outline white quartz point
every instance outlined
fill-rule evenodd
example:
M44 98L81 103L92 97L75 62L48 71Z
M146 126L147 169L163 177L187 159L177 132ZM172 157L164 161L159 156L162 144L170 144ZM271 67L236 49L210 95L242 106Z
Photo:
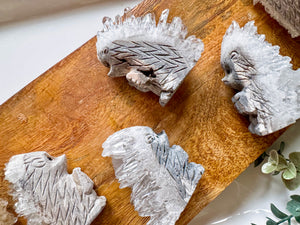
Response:
M279 46L273 46L265 40L265 36L257 34L257 29L253 21L247 23L244 27L240 28L234 20L224 36L221 49L221 64L225 72L225 76L222 80L224 83L237 90L238 92L232 99L237 109L241 114L249 116L250 123L249 130L258 135L267 135L294 123L300 116L300 69L293 71L290 57L279 55Z
M164 131L159 134L154 133L151 128L142 126L137 126L124 129L117 132L110 136L103 144L103 149L102 157L110 156L115 170L115 174L120 183L120 188L130 187L132 190L131 201L138 212L140 216L151 216L148 225L171 225L175 223L184 209L193 193L204 171L203 167L199 164L188 162L188 155L180 146L174 145L170 148L167 136Z
M160 104L164 107L179 87L183 80L199 59L204 48L202 41L194 36L190 36L186 40L187 30L179 17L174 17L171 23L167 23L169 12L168 8L162 12L157 25L154 14L149 13L143 17L128 16L126 11L123 22L118 15L114 21L106 16L103 20L103 29L97 33L97 52L99 60L106 66L111 68L107 76L114 77L125 76L131 85L143 92L151 91L160 97ZM135 75L134 79L127 75L130 73Z
M104 196L98 197L96 193L93 189L93 182L85 173L81 172L81 168L75 168L71 175L67 171L67 167L65 154L56 158L51 156L45 152L32 152L13 156L7 164L5 170L5 179L9 181L12 185L12 195L16 201L15 208L18 214L27 218L28 224L33 225L47 224L56 225L89 225L97 216L102 210L106 204L106 200Z

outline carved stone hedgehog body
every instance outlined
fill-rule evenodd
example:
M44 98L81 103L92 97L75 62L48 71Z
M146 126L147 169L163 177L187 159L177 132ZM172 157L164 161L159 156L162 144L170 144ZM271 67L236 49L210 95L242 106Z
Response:
M28 224L35 225L45 224L58 225L89 225L97 216L101 211L105 205L106 200L104 196L98 197L93 189L93 182L85 173L81 172L81 168L75 168L71 174L68 175L65 155L56 158L49 155L45 152L33 152L29 153L13 156L6 166L5 173L5 177L12 185L13 190L12 195L17 201L15 205L16 211L20 216L24 216L28 219Z
M149 127L137 126L124 129L117 132L110 136L103 144L103 151L102 156L111 156L116 176L120 183L120 188L128 187L132 188L131 201L138 212L140 216L150 216L150 220L147 225L171 225L175 223L189 201L205 169L199 164L188 162L188 155L180 146L174 145L170 148L167 134L164 132L157 134Z
M221 53L221 64L225 72L225 76L222 81L239 92L231 99L237 109L241 114L249 116L250 122L249 130L253 133L260 135L266 135L283 128L295 122L300 116L300 69L294 71L289 57L279 55L279 46L273 46L269 43L265 41L265 36L257 34L257 29L254 25L254 22L249 22L242 28L234 21L225 34L223 39Z
M144 92L151 91L160 97L160 105L165 106L178 88L188 73L193 67L200 57L203 50L203 44L201 40L191 36L185 39L187 32L185 27L182 23L180 18L175 17L170 25L167 22L169 11L164 9L157 25L153 14L147 14L146 16L135 18L134 16L128 17L125 16L124 22L118 15L113 22L110 18L103 18L104 29L98 33L97 50L99 60L106 66L111 68L108 74L111 77L116 77L125 76L131 85Z

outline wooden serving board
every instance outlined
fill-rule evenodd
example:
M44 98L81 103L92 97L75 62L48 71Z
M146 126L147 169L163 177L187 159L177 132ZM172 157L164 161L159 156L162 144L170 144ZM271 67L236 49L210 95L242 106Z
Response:
M166 107L161 107L158 102L158 97L151 93L143 93L129 86L125 78L111 78L107 77L108 69L99 62L96 55L96 38L93 38L73 53L46 72L10 99L0 107L0 198L10 201L8 210L12 210L13 202L7 193L9 184L4 180L4 165L12 155L35 151L46 151L55 157L66 153L69 172L76 167L80 167L94 182L98 195L106 195L108 205L92 224L145 224L149 219L140 217L130 202L130 188L120 189L110 159L101 157L102 150L101 146L108 136L121 129L137 125L149 126L159 133L163 128L168 135L171 143L181 145L188 153L191 161L202 164L206 171L189 203L176 224L186 224L219 194L269 146L278 138L282 131L265 137L259 137L248 132L248 120L237 113L231 101L234 92L220 81L224 74L220 64L220 48L223 36L233 19L243 25L250 20L255 20L259 33L264 33L268 41L281 47L281 54L290 56L295 67L300 67L300 46L299 39L291 39L287 32L263 10L261 5L253 6L251 0L146 0L133 10L134 15L143 15L149 12L154 12L158 18L163 9L170 8L170 20L175 16L180 16L187 27L190 35L194 34L204 42L205 48L201 58ZM19 219L18 224L26 224L24 219Z

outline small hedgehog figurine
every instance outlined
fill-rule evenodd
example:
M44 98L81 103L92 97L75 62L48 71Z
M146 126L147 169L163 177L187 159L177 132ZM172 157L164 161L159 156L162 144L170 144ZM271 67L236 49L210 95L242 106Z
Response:
M140 216L150 216L150 220L146 225L174 225L191 198L201 177L204 172L204 168L199 164L188 162L188 155L180 146L176 145L170 146L167 135L164 131L157 135L151 128L142 126L137 126L124 129L117 132L110 136L103 144L103 148L102 157L110 156L115 170L115 174L120 183L120 188L128 187L132 188L131 201Z
M155 15L150 13L142 17L127 16L129 10L125 10L123 19L118 15L114 21L106 16L103 20L104 29L98 32L97 51L98 59L106 66L111 68L107 76L114 77L118 77L125 76L129 84L141 91L146 92L151 91L160 97L160 104L164 107L176 91L188 73L194 66L200 57L204 47L202 41L194 36L190 36L186 39L187 30L179 17L174 17L171 23L167 23L169 12L166 8L162 13L156 26Z
M225 77L221 80L229 86L239 91L232 99L237 109L241 114L249 116L250 122L249 129L252 133L263 136L272 133L293 123L300 118L300 69L296 70L292 70L292 64L290 64L290 58L286 56L284 57L279 54L279 46L273 46L269 43L265 41L265 36L257 34L257 29L254 25L254 22L248 22L244 27L240 28L234 20L224 36L221 49L221 64L225 72Z
M54 225L89 225L95 219L105 206L106 200L104 196L98 197L93 189L93 182L85 173L81 172L80 168L75 168L71 174L68 175L65 155L56 158L51 156L45 152L33 152L30 153L13 156L7 164L5 170L5 179L9 181L12 185L12 195L17 201L15 205L16 212L21 216L26 217L28 224L33 225L47 224Z

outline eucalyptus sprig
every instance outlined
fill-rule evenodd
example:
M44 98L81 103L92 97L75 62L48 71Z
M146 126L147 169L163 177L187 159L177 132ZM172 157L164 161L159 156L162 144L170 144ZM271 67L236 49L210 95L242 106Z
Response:
M280 220L276 222L276 221L268 217L266 218L268 219L266 223L266 225L277 225L282 224L285 222L286 222L290 225L293 218L294 218L297 223L300 224L300 195L294 195L290 196L292 200L287 203L286 209L289 211L290 215L287 214L278 209L274 204L271 204L271 210L274 215L275 216ZM255 225L257 224L251 223L251 225Z
M289 154L289 158L285 158L285 157L282 153L284 149L285 143L281 142L279 150L272 150L268 153L270 154L264 153L255 161L255 166L257 166L261 163L262 163L264 159L268 157L268 162L264 163L261 169L262 173L276 175L281 173L281 177L283 182L285 185L289 190L293 190L297 189L300 185L300 152L293 152Z

